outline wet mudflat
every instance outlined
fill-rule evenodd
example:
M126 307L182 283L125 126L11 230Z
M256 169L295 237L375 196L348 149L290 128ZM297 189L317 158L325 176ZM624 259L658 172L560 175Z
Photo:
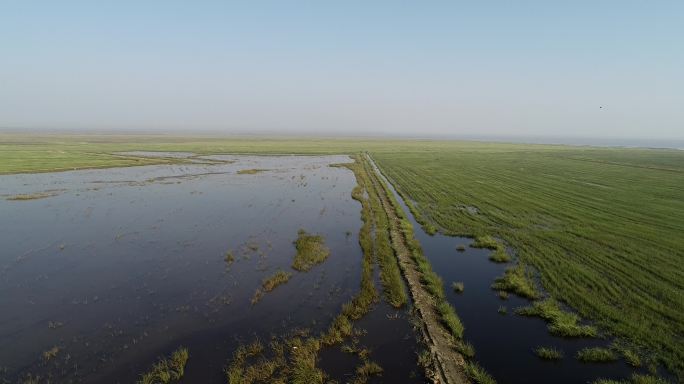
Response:
M587 347L609 347L611 339L597 338L564 338L551 335L543 319L532 317L525 317L515 314L516 308L528 306L531 301L512 294L506 299L501 299L491 287L496 277L500 276L511 263L499 264L489 261L490 250L470 248L473 239L447 236L438 233L431 236L423 230L391 183L387 184L414 227L415 235L434 270L442 277L449 301L455 308L465 327L464 338L475 347L475 359L500 383L588 383L600 378L619 379L628 379L634 372L647 373L646 369L636 369L631 367L622 359L616 362L584 363L575 358L577 351ZM560 361L541 360L534 352L537 347L553 347L563 352L564 356ZM459 293L452 289L452 282L463 282L463 292ZM458 252L457 248L463 245L466 250Z
M53 173L0 176L0 291L0 344L0 381L15 382L35 376L54 382L133 382L159 358L184 345L191 353L182 382L225 383L224 366L238 344L258 338L264 341L298 328L320 331L359 288L362 253L358 243L360 204L350 197L356 182L352 171L328 165L351 161L347 156L223 156L195 157L195 163ZM416 344L405 311L398 315L381 304L358 324L369 335L360 342L383 355L383 360L393 363L392 374L408 379L414 377ZM293 244L300 229L323 236L331 254L326 261L304 273L290 268L295 251ZM251 301L262 280L280 270L293 273L289 281L267 293L253 306ZM335 367L342 358L322 356L323 364ZM398 345L405 351L395 359L385 353ZM375 329L394 329L403 335L379 335ZM17 195L37 197L11 201ZM349 374L341 371L332 377Z

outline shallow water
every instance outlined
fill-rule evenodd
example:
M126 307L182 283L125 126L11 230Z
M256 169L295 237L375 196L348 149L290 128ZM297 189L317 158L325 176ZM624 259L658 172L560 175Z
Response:
M0 344L0 378L12 382L31 373L56 382L133 382L160 357L183 345L191 352L183 382L226 382L222 370L237 344L259 337L264 340L297 327L321 330L358 289L362 254L358 242L360 204L350 198L356 182L352 171L328 165L351 161L347 156L225 156L211 156L215 164L163 165L53 173L0 176L0 291ZM327 261L304 274L289 269L295 251L293 243L300 228L324 235L332 254ZM262 279L279 269L294 271L293 279L264 296L254 307L249 302ZM37 200L9 201L10 196L50 191L57 195ZM45 361L41 354L55 345L61 349L56 358ZM389 321L386 317L374 322L369 314L369 334ZM256 174L238 175L236 171L255 168L267 170ZM224 260L225 252L232 250L236 260L230 265ZM404 345L414 358L416 341ZM411 366L397 371L407 377ZM380 349L385 341L378 339Z
M510 383L588 383L598 378L625 379L635 371L622 360L614 363L582 363L575 359L576 352L584 347L608 346L611 341L603 339L554 337L548 332L546 323L541 318L520 316L514 313L516 308L530 305L531 301L511 294L507 300L502 300L490 286L511 264L497 264L487 260L491 251L471 248L472 239L438 234L431 236L423 230L391 183L387 183L413 226L416 238L420 243L425 255L430 261L435 272L442 277L449 302L454 306L465 327L464 338L474 346L476 353L475 359L501 384ZM552 346L563 351L566 356L560 361L545 361L536 356L533 350L540 346ZM451 287L452 282L464 282L464 293L455 293ZM503 315L497 312L500 306L507 307L507 314ZM466 245L466 252L460 252L456 250L458 245Z

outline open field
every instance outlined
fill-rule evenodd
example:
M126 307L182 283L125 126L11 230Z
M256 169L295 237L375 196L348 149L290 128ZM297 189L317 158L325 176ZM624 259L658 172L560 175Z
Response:
M668 150L624 149L468 142L355 139L317 139L191 138L160 136L28 136L0 134L0 174L185 161L181 159L146 159L115 154L126 151L181 151L201 154L226 153L308 154L369 152L378 165L413 207L428 231L433 227L445 233L472 236L491 236L512 251L521 264L534 274L545 293L577 310L582 317L595 321L600 334L612 334L630 342L631 348L646 356L649 350L666 366L681 378L684 372L684 274L681 266L684 248L684 151Z

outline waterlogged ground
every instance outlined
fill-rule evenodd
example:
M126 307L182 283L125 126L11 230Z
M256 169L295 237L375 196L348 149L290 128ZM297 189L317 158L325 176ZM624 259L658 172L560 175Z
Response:
M346 156L311 157L307 156L228 156L195 157L191 164L0 176L0 340L0 382L16 382L29 375L53 382L133 382L160 357L183 345L191 352L183 382L226 382L222 370L237 344L259 338L264 341L296 328L324 329L340 308L358 290L362 255L358 242L360 204L350 198L356 182L352 171L328 165L352 161ZM368 334L360 342L369 344L375 361L389 365L385 379L415 377L415 344L405 311L397 313L381 303L376 310L361 321ZM295 250L293 243L300 228L324 236L331 253L327 261L305 273L290 269ZM294 273L290 281L267 294L255 305L249 303L262 279L280 269ZM347 357L323 350L322 365L336 368ZM230 250L235 261L225 261ZM342 368L337 376L350 374ZM248 169L260 171L237 174ZM11 200L21 195L28 199Z
M530 305L531 301L511 294L508 299L502 300L490 286L511 264L497 264L488 260L491 250L470 248L473 239L436 234L432 237L422 229L392 185L388 183L392 192L413 225L415 234L434 270L442 277L449 302L454 306L465 327L464 338L475 347L475 358L499 384L514 383L588 383L600 378L615 379L628 379L635 372L647 374L645 369L634 370L623 360L610 363L582 363L575 358L576 352L585 347L608 347L612 340L603 338L567 338L555 337L548 332L547 325L541 318L524 317L516 314L514 309ZM539 347L553 347L564 352L564 358L559 361L548 361L540 359L533 351ZM464 288L463 293L455 293L451 287L452 282L463 282ZM457 251L458 245L466 245L466 250L462 252ZM506 307L506 314L498 312L501 307Z

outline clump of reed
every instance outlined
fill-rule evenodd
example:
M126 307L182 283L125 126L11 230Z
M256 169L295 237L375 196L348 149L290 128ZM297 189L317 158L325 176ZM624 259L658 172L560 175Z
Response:
M505 306L499 306L498 310L497 311L498 313L502 315L506 315L507 313L507 307Z
M456 293L462 293L464 290L464 283L462 282L452 282L452 290Z
M324 238L320 235L311 235L301 228L298 232L298 237L295 242L295 246L297 251L292 266L293 269L300 271L309 271L312 267L325 261L330 254L330 250L325 244Z
M574 313L565 311L561 308L557 301L550 299L534 302L531 306L520 308L516 311L517 314L525 316L535 316L540 317L549 323L548 328L551 333L558 336L567 337L597 337L597 332L596 328L590 325L583 325L579 324L580 317Z
M540 347L535 348L535 354L542 359L547 360L558 360L562 359L564 355L563 352L553 347Z
M524 267L520 264L516 265L518 266L507 268L503 276L497 278L491 288L500 291L507 291L512 292L526 298L535 299L539 297L539 294L532 279L528 274Z
M466 246L462 244L461 244L457 246L456 249L459 252L465 252L466 250Z
M185 367L189 358L189 354L186 348L181 347L172 353L171 358L162 358L155 364L149 372L143 374L137 384L150 384L169 383L180 380L183 376Z
M618 357L615 352L608 348L594 347L590 347L579 350L576 355L577 359L583 362L610 362L617 361Z

